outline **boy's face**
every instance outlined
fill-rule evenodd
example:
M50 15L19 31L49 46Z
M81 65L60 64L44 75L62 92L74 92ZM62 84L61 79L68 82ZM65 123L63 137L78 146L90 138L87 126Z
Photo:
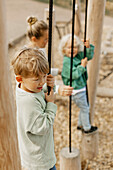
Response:
M69 39L65 47L64 52L65 53L67 57L71 57L71 45L72 41L73 40ZM78 51L78 47L76 45L76 41L74 40L73 54L73 58L74 57L77 55Z
M28 92L35 93L37 93L41 91L43 86L46 82L47 74L39 74L41 75L37 77L23 78L22 76L21 87L22 89Z

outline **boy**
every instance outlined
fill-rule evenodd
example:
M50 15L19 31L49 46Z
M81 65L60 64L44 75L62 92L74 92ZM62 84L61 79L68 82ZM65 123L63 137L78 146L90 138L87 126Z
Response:
M53 129L53 125L56 113L57 106L54 103L54 95L53 88L55 82L51 83L50 76L48 82L47 80L47 85L51 86L51 91L49 96L47 93L44 93L43 86L46 82L47 74L49 71L48 62L44 55L38 50L29 48L25 48L12 60L12 64L16 78L19 84L16 90L17 115L17 127L19 147L22 166L24 168L27 170L55 170L56 157L54 152Z

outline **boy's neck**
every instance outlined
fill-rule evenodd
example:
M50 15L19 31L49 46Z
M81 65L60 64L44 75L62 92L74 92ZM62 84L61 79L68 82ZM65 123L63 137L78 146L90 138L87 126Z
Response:
M27 92L32 93L36 93L34 92L29 90L21 83L19 83L18 87Z

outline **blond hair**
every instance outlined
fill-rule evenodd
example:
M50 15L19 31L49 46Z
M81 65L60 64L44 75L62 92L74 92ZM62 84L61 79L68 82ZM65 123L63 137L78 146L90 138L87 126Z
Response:
M68 35L63 36L60 42L59 47L59 52L61 56L64 56L65 55L64 50L65 46L66 48L67 42L68 42L71 37L72 39L72 35L70 34L66 34ZM74 35L74 40L76 41L76 45L78 48L78 52L83 51L84 47L82 42L79 38L78 36Z
M34 36L38 39L43 36L44 32L44 31L48 30L48 25L42 20L38 21L38 19L36 17L32 16L31 16L27 18L28 27L27 28L27 34L30 39L33 37L31 36Z
M39 75L44 73L45 74L49 72L49 67L48 62L44 55L41 51L41 50L30 48L26 48L25 46L25 48L18 52L14 57L11 62L12 65L14 70L15 75L21 75L21 76L26 78L29 77L38 77Z

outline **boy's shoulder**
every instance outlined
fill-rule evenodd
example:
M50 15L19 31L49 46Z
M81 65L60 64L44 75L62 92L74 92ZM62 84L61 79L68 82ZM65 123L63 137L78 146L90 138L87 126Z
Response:
M63 62L70 62L71 61L71 57L69 57L65 55L63 58Z
M41 100L44 99L44 92L42 91L39 93L31 93L25 92L25 91L18 88L17 89L16 98L20 100L18 101L22 101L20 102L29 106L30 105L35 105L35 103L38 103L36 102L41 103Z

